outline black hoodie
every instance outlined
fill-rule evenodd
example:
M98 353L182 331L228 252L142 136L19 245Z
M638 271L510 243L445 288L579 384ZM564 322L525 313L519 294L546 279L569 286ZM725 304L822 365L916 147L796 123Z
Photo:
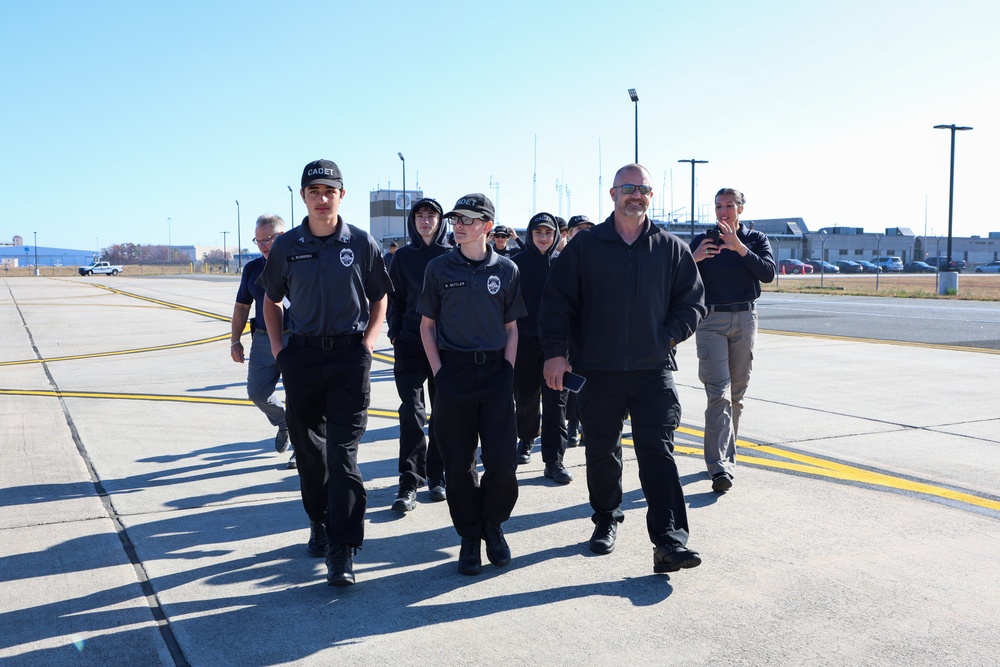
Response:
M521 292L528 314L518 319L518 327L519 333L527 336L538 337L538 315L543 291L551 264L559 254L556 248L559 238L558 227L554 232L554 242L543 255L534 243L532 233L543 220L555 225L555 218L549 213L538 213L529 221L523 250L514 255L511 259L519 268L521 276Z
M433 259L447 252L451 249L446 240L447 228L445 220L441 218L432 243L426 245L417 231L415 221L415 213L419 208L429 206L435 210L439 216L443 216L443 209L436 200L424 197L413 204L407 219L407 227L411 242L396 251L388 271L395 290L389 295L387 315L388 337L394 342L397 338L422 350L419 326L422 317L415 310L423 287L424 275L427 264Z

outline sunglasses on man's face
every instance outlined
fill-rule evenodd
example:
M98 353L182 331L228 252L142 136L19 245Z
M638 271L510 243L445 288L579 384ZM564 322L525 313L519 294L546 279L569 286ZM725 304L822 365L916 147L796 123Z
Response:
M616 186L624 195L631 195L638 189L643 196L649 195L652 191L652 187L647 185L623 184L624 185Z

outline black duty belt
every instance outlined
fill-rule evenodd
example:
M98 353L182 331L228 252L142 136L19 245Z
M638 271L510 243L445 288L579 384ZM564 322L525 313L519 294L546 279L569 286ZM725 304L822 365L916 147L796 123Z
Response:
M747 302L718 305L709 305L708 308L709 312L715 311L720 312L742 312L755 310L755 302L751 301Z
M489 361L496 361L504 358L504 349L492 351L462 351L440 350L439 355L442 361L464 363L483 364Z
M350 347L360 343L363 338L363 334L359 333L335 336L325 336L319 337L291 334L289 338L289 346L296 347L303 347L328 351L333 349Z

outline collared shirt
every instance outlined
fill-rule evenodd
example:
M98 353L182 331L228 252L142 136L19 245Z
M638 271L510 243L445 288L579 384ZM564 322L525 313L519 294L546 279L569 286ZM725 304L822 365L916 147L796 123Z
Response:
M264 289L255 283L262 272L266 261L264 257L259 257L252 260L245 265L242 272L240 286L235 300L242 305L254 305L254 318L260 328L264 328L264 322L262 310L262 305L264 297Z
M774 279L776 270L775 263L767 236L760 231L748 229L741 221L737 230L738 238L748 247L748 253L742 257L735 251L724 249L714 256L705 258L697 264L705 289L705 301L707 305L722 305L755 301L761 295L761 282L770 283ZM695 236L690 246L693 252L706 236L701 234Z
M523 316L526 311L520 292L520 275L517 266L510 260L497 254L489 245L487 259L476 266L465 258L457 248L431 261L427 266L424 281L424 288L417 305L417 312L436 321L438 349L457 351L496 351L506 347L506 334L504 325Z
M332 336L364 332L369 323L370 303L381 299L392 288L377 242L362 230L348 224L338 217L337 231L330 237L321 240L310 233L307 221L277 238L258 282L272 301L279 302L286 296L290 302L287 324L290 333L307 336Z

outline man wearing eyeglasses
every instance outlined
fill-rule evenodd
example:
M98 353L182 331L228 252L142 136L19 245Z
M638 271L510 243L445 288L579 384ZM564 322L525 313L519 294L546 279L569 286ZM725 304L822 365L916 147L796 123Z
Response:
M461 543L458 567L460 574L475 575L481 572L481 544L485 541L488 560L500 568L510 563L511 554L500 525L509 518L518 497L516 470L516 435L513 396L513 368L517 351L517 319L527 313L520 292L520 273L515 264L489 247L486 239L495 218L493 203L481 192L463 196L445 217L451 220L458 247L428 263L417 311L421 314L420 334L436 385L433 408L436 435L444 456L449 510ZM476 464L476 446L480 444L484 474L480 480Z
M620 442L625 415L629 414L640 481L647 504L646 525L654 549L653 572L666 573L699 566L700 555L687 547L689 532L684 496L673 454L674 430L679 426L681 411L673 376L675 346L692 335L705 312L704 289L690 248L676 237L657 228L646 214L654 195L649 171L637 164L628 164L617 172L610 192L615 208L607 220L569 242L552 268L543 294L538 326L545 359L544 376L551 389L562 390L564 373L573 369L588 380L578 397L578 407L586 438L587 479L595 527L589 543L593 552L606 555L614 550L618 526L622 520L622 448ZM572 369L566 359L571 342L575 343Z
M290 442L284 405L274 392L281 374L271 350L262 310L264 290L255 283L262 272L273 241L284 232L285 222L278 215L263 215L257 218L254 241L263 256L250 261L244 267L231 321L231 356L234 362L245 363L245 352L241 337L249 317L251 337L247 382L248 397L264 414L272 425L277 428L274 444L277 453L284 453L289 448ZM295 452L287 464L290 469L295 467ZM250 319L251 305L256 315Z
M345 192L340 168L330 160L318 160L307 164L302 173L300 194L309 212L304 222L276 240L259 281L265 291L264 314L273 354L283 374L290 434L295 444L303 505L312 525L306 553L326 558L328 585L346 586L355 584L353 556L363 541L367 495L357 461L358 446L366 428L370 395L370 373L374 346L386 313L387 294L392 288L378 244L367 232L345 222L338 213ZM291 302L288 312L288 346L280 334L283 298Z

